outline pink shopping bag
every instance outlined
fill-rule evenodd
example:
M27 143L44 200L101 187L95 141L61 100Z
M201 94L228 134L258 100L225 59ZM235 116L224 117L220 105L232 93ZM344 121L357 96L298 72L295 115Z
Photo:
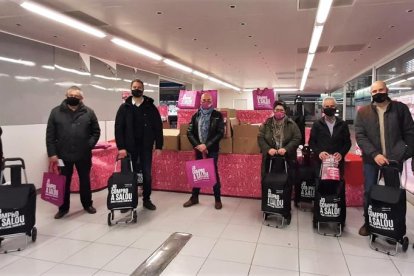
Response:
M339 168L331 167L323 167L322 170L321 175L321 179L324 180L340 180L340 177Z
M50 172L45 172L43 175L43 180L42 184L41 197L44 200L53 204L57 206L61 206L64 202L65 188L66 177L65 176Z
M197 187L201 188L206 187L211 187L215 185L217 181L216 179L216 175L214 163L214 158L207 158L209 159L192 160L186 162L186 172L188 183L193 187Z
M264 88L262 91L258 87L257 89L253 91L253 98L254 110L272 110L273 108L273 104L275 100L274 91L273 89Z
M201 95L199 92L200 91L192 91L180 90L180 92L178 102L178 107L182 109L198 109L200 105L200 101Z

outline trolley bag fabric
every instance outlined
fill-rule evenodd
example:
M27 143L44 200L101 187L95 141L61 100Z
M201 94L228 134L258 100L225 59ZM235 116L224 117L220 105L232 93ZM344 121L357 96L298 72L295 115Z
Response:
M61 206L64 202L65 188L66 177L63 175L61 175L49 172L45 172L43 175L43 179L41 193L41 198L46 201L51 203L57 206Z
M298 172L297 178L298 180L296 183L295 193L296 201L299 202L310 202L314 200L315 196L316 183L315 179L316 179L314 168L306 166L307 167L299 167L297 172Z
M320 177L317 181L315 194L314 209L314 220L318 222L331 222L344 223L346 214L345 191L344 181L328 180L321 180Z
M376 185L372 187L372 188L369 194L367 216L366 220L369 232L374 233L395 239L396 240L401 240L406 233L406 193L404 189L399 189L399 188Z
M262 184L262 212L276 213L284 215L288 215L291 209L287 207L290 206L290 193L288 187L288 175L286 169L286 164L284 158L272 158L272 159L269 165L269 172L263 177Z
M109 210L118 209L132 208L136 208L138 204L137 174L131 171L121 170L121 172L114 172L108 180L108 188L107 207Z
M0 236L22 233L29 233L35 225L36 203L36 189L34 184L24 184L19 186L0 185Z
M186 170L187 180L189 184L193 187L197 187L201 188L206 187L212 187L217 183L215 167L213 158L205 158L207 159L192 160L186 162Z

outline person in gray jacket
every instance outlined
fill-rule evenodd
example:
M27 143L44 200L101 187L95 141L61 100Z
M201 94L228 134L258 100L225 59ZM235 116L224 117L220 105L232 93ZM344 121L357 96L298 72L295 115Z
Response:
M385 82L381 81L376 81L371 86L372 103L363 107L358 110L355 122L355 130L357 142L362 151L363 164L364 168L364 186L365 190L364 199L364 216L366 216L367 210L367 197L371 187L377 183L379 167L388 164L390 160L398 161L402 168L403 162L412 156L414 151L413 147L414 139L414 124L413 119L407 106L403 103L391 100L388 95L388 89ZM365 224L359 229L359 234L363 236L370 235Z
M97 118L93 110L83 104L83 93L79 87L73 86L66 91L66 99L58 106L51 111L48 121L46 135L46 142L50 165L56 166L60 158L63 162L64 167L61 167L61 174L66 176L66 182L64 202L55 216L55 219L59 219L68 213L70 205L70 187L73 171L75 165L79 176L80 188L80 197L82 205L86 212L92 214L96 213L96 209L92 205L92 197L90 185L90 172L92 164L92 150L100 136L100 129Z

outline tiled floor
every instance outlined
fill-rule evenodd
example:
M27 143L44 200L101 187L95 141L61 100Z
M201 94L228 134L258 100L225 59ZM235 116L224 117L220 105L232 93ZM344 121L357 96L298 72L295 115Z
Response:
M348 208L346 229L342 237L337 238L318 235L312 227L312 214L293 209L291 225L284 229L277 229L262 225L262 217L259 200L234 198L223 198L223 210L215 210L213 196L201 196L199 205L184 209L182 205L190 195L180 193L154 192L152 198L157 207L156 211L143 210L141 205L138 210L138 224L107 226L106 190L94 194L94 204L98 211L94 216L81 211L78 195L72 195L72 206L70 215L60 220L52 219L57 208L38 199L37 216L38 240L23 251L0 256L0 275L129 275L173 232L181 231L193 234L191 239L164 271L162 275L332 275L414 275L414 251L410 245L408 252L392 257L369 249L368 238L358 236L357 232L362 222L362 210L358 208ZM407 224L407 236L414 242L414 207L408 203ZM22 239L4 240L3 247L10 248L22 243Z

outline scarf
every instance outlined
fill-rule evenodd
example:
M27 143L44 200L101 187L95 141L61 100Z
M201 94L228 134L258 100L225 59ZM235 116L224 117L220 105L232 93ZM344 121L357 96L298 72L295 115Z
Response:
M284 134L283 136L285 121L285 120L286 117L281 120L277 121L274 117L272 120L273 139L275 144L275 148L278 149L279 149L283 147L283 142Z
M205 109L200 108L199 121L198 127L199 139L202 144L205 144L207 140L208 136L209 129L210 123L210 118L212 113L214 109L212 108L204 110Z

